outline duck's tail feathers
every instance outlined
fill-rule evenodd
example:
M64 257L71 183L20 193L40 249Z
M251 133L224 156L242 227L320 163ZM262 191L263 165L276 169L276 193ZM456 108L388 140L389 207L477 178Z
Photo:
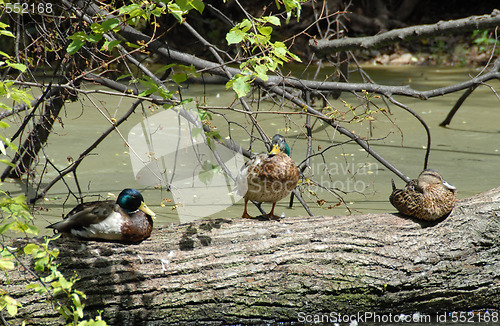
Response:
M393 191L397 189L396 188L395 184L394 179L391 178L391 182Z
M70 223L69 223L68 219L64 219L60 221L49 225L45 228L50 228L56 230L60 232L67 232L74 226Z

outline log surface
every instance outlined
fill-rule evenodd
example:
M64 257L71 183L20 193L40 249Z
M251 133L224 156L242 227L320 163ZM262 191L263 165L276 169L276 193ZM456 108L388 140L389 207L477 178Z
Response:
M87 295L85 312L91 314L103 309L103 317L110 325L216 324L300 321L303 316L317 314L375 312L380 314L419 313L434 314L440 312L500 309L500 187L490 191L459 202L450 216L438 224L425 224L393 214L374 214L349 216L289 217L278 222L241 219L204 220L156 229L150 238L138 245L57 239L54 243L60 250L61 268L69 278L75 270L81 278L76 287ZM41 297L28 293L24 288L29 275L21 271L9 274L10 285L3 284L24 306L19 313L28 323L53 325L64 323Z

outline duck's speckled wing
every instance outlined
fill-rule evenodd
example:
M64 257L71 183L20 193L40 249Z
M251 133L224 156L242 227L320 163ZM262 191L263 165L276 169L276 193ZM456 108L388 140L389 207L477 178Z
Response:
M68 232L72 229L79 229L87 227L90 225L100 223L118 209L118 208L114 201L96 201L94 202L89 202L80 204L70 211L65 218L61 221L48 226L48 228L56 229L61 232Z
M248 169L248 190L244 198L261 202L270 202L274 203L286 196L296 187L299 177L299 171L293 160L287 155L283 153L273 155L261 160L258 164L251 164Z
M410 216L414 216L415 212L418 208L422 206L424 199L423 193L419 192L416 188L417 180L414 179L407 183L404 189L394 189L392 193L389 198L391 203L401 214ZM395 188L394 185L393 183L393 188Z

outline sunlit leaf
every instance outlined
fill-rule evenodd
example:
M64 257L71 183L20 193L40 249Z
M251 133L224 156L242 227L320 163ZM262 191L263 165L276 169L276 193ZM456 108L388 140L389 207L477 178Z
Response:
M235 28L232 28L226 35L226 40L229 45L232 44L236 44L242 42L245 34L239 29Z
M138 49L136 48L140 48L143 46L134 43L128 42L126 42L126 45L132 48Z
M255 72L257 77L265 81L269 80L267 74L268 70L267 66L263 65L257 65L255 68Z
M0 35L6 36L9 37L15 38L14 34L11 32L7 30L0 30Z
M102 24L96 23L92 23L90 27L92 32L95 33L101 34L104 33L104 29L103 28L101 25Z
M74 40L79 40L83 41L85 40L87 35L83 31L79 31L67 37L67 39Z
M121 7L119 11L119 12L121 15L128 14L131 18L140 16L144 16L145 12L144 11L139 4L132 4L130 5Z
M3 257L1 258L0 259L0 269L6 271L4 270L9 270L14 269L15 265L13 261L9 258L7 257Z
M120 22L118 19L114 18L110 18L103 22L101 26L102 26L103 31L106 32L110 30L117 31L121 30L120 29Z
M267 22L276 26L280 26L281 24L279 18L275 16L267 16L260 18L264 21Z
M272 27L268 26L262 26L258 27L258 30L261 34L266 35L270 35L272 33L273 29Z
M8 160L4 159L0 159L0 163L6 164L14 168L16 167L16 165L12 163ZM0 234L2 233L1 231Z
M91 34L86 37L86 40L93 43L97 43L98 42L102 39L103 35L104 34Z
M115 40L111 41L105 41L105 42L102 47L101 50L106 51L112 51L114 48L115 47L120 44L121 41L119 40Z
M238 96L238 98L242 97L246 95L250 92L251 88L250 82L251 76L247 75L236 75L233 79L226 83L226 89L232 88L236 93Z
M168 6L169 11L174 17L176 19L180 22L182 23L183 21L183 16L184 12L178 5L174 3L170 3Z
M19 63L10 62L10 60L8 60L7 59L6 64L12 68L19 70L22 72L25 72L27 68L26 65Z
M23 250L25 254L31 255L34 250L38 250L40 248L39 245L32 243L30 243L25 246Z
M67 49L67 53L70 55L74 54L75 53L84 45L84 41L80 40L73 40L70 44Z

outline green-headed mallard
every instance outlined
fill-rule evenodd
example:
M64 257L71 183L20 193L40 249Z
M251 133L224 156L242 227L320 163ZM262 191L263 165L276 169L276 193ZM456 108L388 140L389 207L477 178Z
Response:
M238 193L244 196L245 204L242 218L251 218L247 211L247 204L249 200L260 202L269 202L273 204L270 212L267 216L270 218L280 218L273 213L277 202L286 196L296 187L299 177L299 171L293 160L289 157L290 153L290 149L283 136L276 134L272 140L273 147L269 154L257 154L249 160L241 170L237 180L237 185Z
M80 238L88 239L117 241L128 242L138 242L143 240L150 236L153 226L152 218L155 218L155 213L148 208L144 202L143 196L136 189L124 189L119 195L116 201L97 201L84 203L80 204L70 211L62 221L53 224L47 227L63 232L69 233Z
M418 179L414 179L407 183L404 189L396 189L394 181L392 183L393 191L389 198L391 203L401 214L429 221L434 221L450 213L453 208L456 201L456 188L445 181L436 170L426 169L419 175Z

